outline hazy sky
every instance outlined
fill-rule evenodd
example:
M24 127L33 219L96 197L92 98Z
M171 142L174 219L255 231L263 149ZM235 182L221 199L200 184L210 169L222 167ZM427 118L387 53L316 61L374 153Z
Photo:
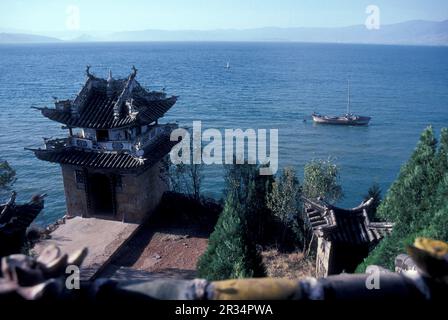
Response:
M363 24L367 16L365 10L368 5L377 5L381 11L381 23L386 24L416 19L433 20L448 20L448 0L285 0L145 0L100 0L96 1L88 0L0 0L0 30L24 30L36 32L43 31L65 31L69 29L76 29L80 31L113 31L155 29L207 29L250 28L268 26L291 27L325 27Z

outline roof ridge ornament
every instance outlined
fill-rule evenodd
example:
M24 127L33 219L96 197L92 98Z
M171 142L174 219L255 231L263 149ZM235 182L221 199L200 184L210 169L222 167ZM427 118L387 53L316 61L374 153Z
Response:
M118 119L121 115L122 110L122 106L129 97L131 94L136 84L135 78L137 73L137 70L133 64L132 68L132 73L130 74L126 83L113 108L114 115L114 119Z
M111 69L109 67L108 77L107 81L110 82L113 80L112 73Z
M131 70L132 68L132 75L135 77L137 73L138 69L136 69L136 68L133 64Z
M107 83L106 92L108 97L112 97L112 96L114 93L114 89L112 73L111 69L109 69L108 77L107 79Z
M93 78L93 74L90 73L90 70L91 66L90 65L86 65L86 73L87 77L91 78L92 76Z

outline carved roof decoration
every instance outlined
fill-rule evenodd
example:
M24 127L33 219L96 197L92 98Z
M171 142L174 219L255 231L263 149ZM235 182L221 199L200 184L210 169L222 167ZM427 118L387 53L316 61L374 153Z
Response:
M44 107L39 109L45 117L64 124L70 127L90 128L99 129L108 129L150 124L161 117L177 102L177 96L167 96L165 92L153 91L149 92L136 80L137 70L134 66L132 71L128 77L123 79L114 79L110 70L107 79L99 78L90 73L90 66L87 66L86 73L86 82L74 100L55 100L55 108Z

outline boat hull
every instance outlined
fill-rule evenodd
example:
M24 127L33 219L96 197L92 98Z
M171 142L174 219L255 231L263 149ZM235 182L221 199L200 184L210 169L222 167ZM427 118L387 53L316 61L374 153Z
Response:
M371 117L360 116L354 117L331 117L316 115L312 115L313 120L315 123L322 124L338 125L359 126L365 126L369 124Z

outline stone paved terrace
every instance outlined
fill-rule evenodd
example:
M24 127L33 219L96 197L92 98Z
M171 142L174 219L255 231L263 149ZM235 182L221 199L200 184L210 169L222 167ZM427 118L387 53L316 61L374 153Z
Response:
M38 254L49 244L55 244L65 253L71 253L83 247L88 247L88 254L81 267L81 279L86 280L93 279L98 273L111 259L114 255L133 235L140 225L137 224L125 223L117 221L89 218L74 217L66 220L65 224L61 224L58 228L51 233L51 239L41 241L34 246L33 251Z

